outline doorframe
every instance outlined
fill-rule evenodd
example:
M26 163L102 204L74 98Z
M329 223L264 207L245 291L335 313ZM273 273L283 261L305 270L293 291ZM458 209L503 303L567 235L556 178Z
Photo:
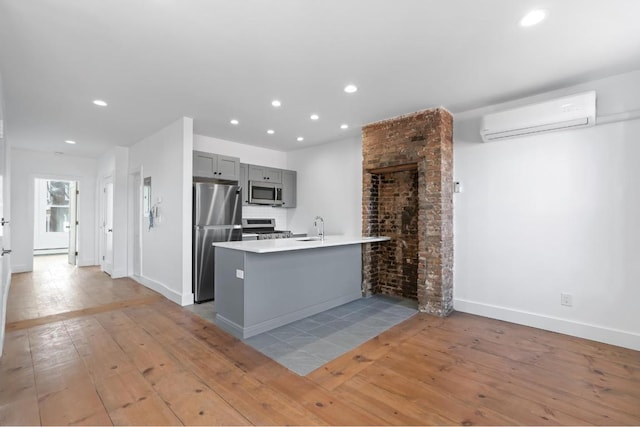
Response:
M81 176L75 175L45 174L38 173L34 174L30 174L29 179L27 199L28 209L28 216L30 227L30 236L29 245L30 249L29 256L29 262L25 271L26 272L33 271L34 260L35 218L35 179L68 181L74 181L78 183L78 187L84 187L84 181ZM77 232L76 241L81 243L86 227L78 227ZM80 197L78 197L78 221L80 222L82 211L80 201Z
M44 209L46 206L44 199L46 196L46 192L43 187L38 188L40 184L44 187L44 183L52 181L65 182L69 184L70 190L74 182L77 186L77 181L73 180L67 180L57 179L53 180L47 179L35 178L34 189L34 251L59 250L62 248L62 232L56 236L51 236L45 229L44 219L45 219ZM69 245L69 235L72 224L70 222L69 229L64 231L66 235L64 239L64 245ZM45 246L45 248L35 249L36 243L40 243L38 246ZM69 210L71 207L71 194L69 194ZM67 255L70 251L70 247L67 247ZM71 211L68 218L71 219Z
M132 277L143 277L143 261L142 256L143 252L142 247L143 243L142 239L143 223L143 203L142 199L143 185L143 166L129 171L128 190L128 210L127 214L128 230L133 230L128 235L127 241L128 249L128 259L127 274ZM135 272L135 259L136 251L138 251L139 265L139 271ZM138 240L135 239L135 230L138 229ZM138 178L138 187L136 190L136 178ZM136 205L139 215L136 219ZM136 193L138 196L138 200L136 200Z
M114 179L114 173L112 172L109 174L104 176L100 179L99 194L98 201L99 199L99 222L98 226L99 240L99 265L101 271L105 272L105 258L106 250L105 229L106 213L105 194L106 186L110 181L113 191ZM112 211L111 213L113 221L113 199L112 202ZM112 270L110 274L113 272L113 258L112 261ZM112 251L113 249L113 241L112 243ZM112 190L112 197L114 195Z

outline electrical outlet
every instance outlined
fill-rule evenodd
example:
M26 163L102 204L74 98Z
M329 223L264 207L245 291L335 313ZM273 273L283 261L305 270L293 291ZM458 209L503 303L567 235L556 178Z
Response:
M244 279L244 271L239 269L236 269L236 278L243 279Z
M567 293L561 293L561 305L571 307L572 305L572 295Z

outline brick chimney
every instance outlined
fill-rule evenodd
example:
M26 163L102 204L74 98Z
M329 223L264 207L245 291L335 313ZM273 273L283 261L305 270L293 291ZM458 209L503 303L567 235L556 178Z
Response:
M417 299L420 311L439 316L447 316L453 309L453 145L452 133L453 119L449 112L441 108L417 112L363 126L363 236L386 235L393 239L389 242L368 244L363 246L363 290L366 295L379 293Z

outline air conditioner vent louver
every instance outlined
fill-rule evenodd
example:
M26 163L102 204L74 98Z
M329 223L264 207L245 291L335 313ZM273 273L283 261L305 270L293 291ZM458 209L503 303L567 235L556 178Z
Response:
M586 127L595 125L596 111L596 91L591 91L553 100L485 115L482 120L481 138L485 142L527 136L546 132Z

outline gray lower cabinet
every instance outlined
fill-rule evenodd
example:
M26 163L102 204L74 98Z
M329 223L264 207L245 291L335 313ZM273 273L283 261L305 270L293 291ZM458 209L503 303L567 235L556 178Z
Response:
M193 176L196 177L213 178L236 181L239 179L240 167L240 159L236 157L222 155L198 151L193 151Z
M242 205L245 206L249 205L249 189L248 185L249 179L248 174L248 170L249 164L240 163L239 173L239 177L238 181L240 186L242 190Z
M249 165L249 181L264 181L274 183L282 183L282 170L278 169L255 165Z
M219 247L215 247L215 270L216 324L236 336L244 339L361 298L361 280L362 253L360 244L266 253L255 253Z
M282 191L283 203L282 207L287 208L292 208L296 207L297 201L297 172L290 170L282 170Z

